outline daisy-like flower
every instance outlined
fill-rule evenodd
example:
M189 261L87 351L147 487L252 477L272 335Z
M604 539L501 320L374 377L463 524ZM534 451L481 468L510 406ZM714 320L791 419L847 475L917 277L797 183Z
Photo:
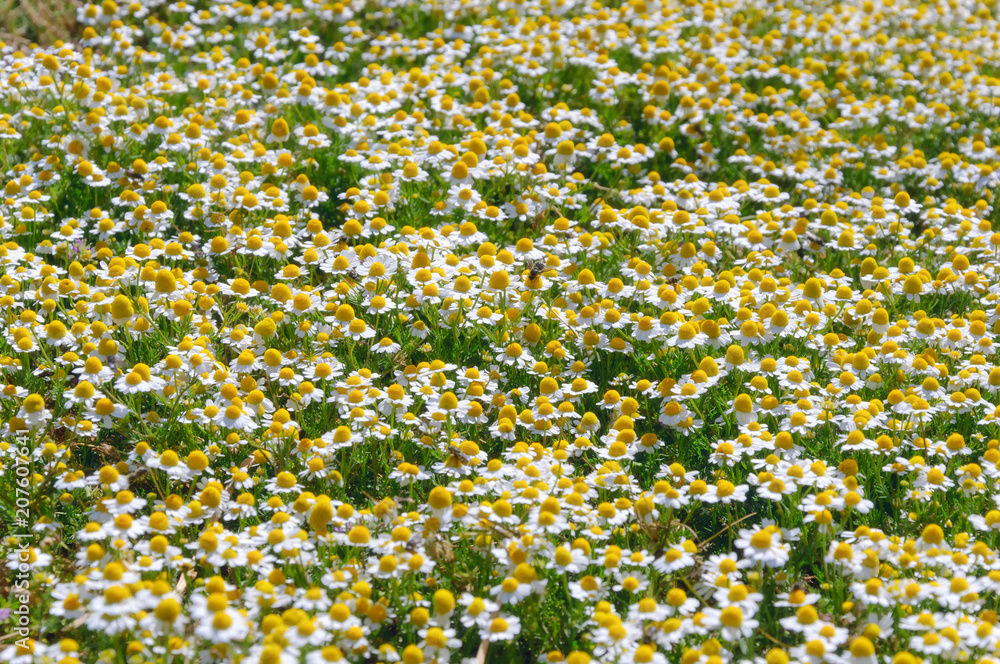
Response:
M510 641L516 638L521 630L520 620L514 616L499 615L493 618L485 628L480 627L480 633L483 639L491 642L500 641Z
M769 567L779 567L788 561L789 555L788 546L783 540L781 531L772 526L767 526L754 529L740 529L738 538L733 544L742 551L743 557L740 561L740 567L747 567L759 564Z
M747 615L739 606L732 605L721 609L709 607L705 611L704 626L709 629L717 629L721 637L727 641L735 641L748 637L759 624L751 615Z

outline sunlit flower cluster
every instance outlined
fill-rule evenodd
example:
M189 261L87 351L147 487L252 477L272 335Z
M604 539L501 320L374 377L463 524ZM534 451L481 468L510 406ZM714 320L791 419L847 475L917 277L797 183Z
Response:
M1000 33L993 1L728 1L432 0L428 2L105 2L78 7L79 34L65 44L0 47L0 555L11 573L0 576L0 609L30 606L32 636L0 640L0 661L14 664L543 662L547 664L862 664L1000 660L1000 330L1000 233L992 229L1000 152L992 143L1000 111ZM28 589L15 588L13 570L30 569Z

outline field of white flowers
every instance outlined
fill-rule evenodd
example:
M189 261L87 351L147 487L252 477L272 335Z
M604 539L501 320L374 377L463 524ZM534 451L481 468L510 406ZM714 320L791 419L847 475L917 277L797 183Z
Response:
M1000 233L993 229L1000 176L1000 33L994 1L803 0L356 0L104 2L77 8L78 32L64 43L0 46L0 662L15 664L565 663L570 664L903 664L1000 661Z

